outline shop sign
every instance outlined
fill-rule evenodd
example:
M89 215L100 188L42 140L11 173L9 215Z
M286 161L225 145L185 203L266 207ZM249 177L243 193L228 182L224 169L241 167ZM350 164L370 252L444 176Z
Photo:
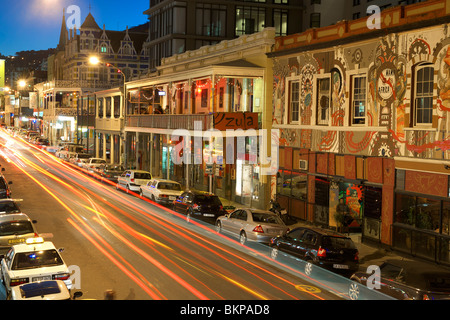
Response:
M258 130L259 126L258 121L258 113L244 112L226 113L220 112L214 114L214 128L221 131L224 131L228 129L241 129L245 130L252 129Z

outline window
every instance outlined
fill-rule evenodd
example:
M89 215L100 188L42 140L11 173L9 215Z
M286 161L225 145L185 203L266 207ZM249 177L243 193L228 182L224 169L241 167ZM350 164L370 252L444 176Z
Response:
M288 15L288 11L286 10L274 10L273 13L273 17L274 21L273 26L274 24L276 36L285 36L287 35Z
M300 94L300 85L299 81L294 81L290 83L290 122L298 122L299 120L299 114Z
M318 88L317 93L317 122L318 125L327 125L329 120L330 100L331 102L330 95L330 78L324 78L322 79L318 79L317 84Z
M196 23L197 34L205 36L225 36L226 24L226 6L222 5L202 4L197 4L196 13L197 16Z
M433 99L433 90L434 68L427 64L424 65L420 65L416 68L415 79L415 88L414 111L414 125L426 125L432 123Z
M365 124L366 108L366 76L354 76L352 79L352 101L351 105L352 109L352 124L360 125Z
M236 21L235 32L236 36L247 34L251 34L253 33L262 31L265 27L265 8L249 7L236 7Z
M310 18L310 28L319 28L320 26L320 17L321 19L320 13L311 13Z

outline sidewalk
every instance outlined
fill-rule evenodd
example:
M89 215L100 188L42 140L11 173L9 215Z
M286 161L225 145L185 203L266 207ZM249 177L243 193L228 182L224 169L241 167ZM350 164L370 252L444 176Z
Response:
M369 265L379 265L388 260L396 260L409 261L413 263L438 269L442 269L442 271L450 272L450 267L442 266L431 261L427 261L422 259L413 257L413 256L385 248L380 247L375 244L367 243L363 243L361 233L350 233L349 236L353 241L359 252L360 268L361 270L365 270ZM242 208L247 206L222 198L220 198L224 207ZM302 226L310 227L313 226L311 223L300 221L290 226L291 229Z

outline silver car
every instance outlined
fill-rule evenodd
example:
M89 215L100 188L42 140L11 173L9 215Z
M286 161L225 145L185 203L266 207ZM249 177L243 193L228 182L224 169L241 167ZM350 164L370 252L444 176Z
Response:
M284 223L278 215L268 211L250 208L242 208L236 210L229 214L219 217L216 221L216 231L220 233L222 231L239 236L239 240L241 244L245 244L247 240L250 240L263 243L269 243L272 238L276 236L285 234L289 229Z

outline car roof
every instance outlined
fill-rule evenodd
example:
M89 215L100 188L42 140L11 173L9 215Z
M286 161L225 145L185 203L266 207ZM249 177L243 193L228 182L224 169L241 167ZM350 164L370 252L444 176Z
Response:
M139 170L128 170L128 171L132 172L147 173L151 173L149 171Z
M185 192L193 193L191 194L198 195L215 196L216 196L215 194L207 192L208 191L192 190L188 190Z
M333 236L337 237L350 238L345 235L332 230L325 229L317 227L301 226L298 227L293 230L302 228L303 229L308 229L325 236Z
M43 281L29 283L14 287L11 289L15 290L16 298L20 300L25 299L63 299L70 299L70 294L64 282L60 280L47 280Z
M20 202L24 200L22 199L16 199L6 198L4 199L0 199L0 203L3 202L12 202L16 203L14 202Z
M12 213L14 214L10 214L4 215L5 214L0 214L0 222L13 221L24 220L29 221L27 220L31 220L26 214L22 213Z
M172 183L180 184L179 182L171 180L165 179L153 179L153 181L163 182L167 182Z
M46 242L29 244L25 243L17 244L12 246L14 249L16 253L26 252L42 250L55 249L56 251L56 248L53 243L49 241L44 241Z

